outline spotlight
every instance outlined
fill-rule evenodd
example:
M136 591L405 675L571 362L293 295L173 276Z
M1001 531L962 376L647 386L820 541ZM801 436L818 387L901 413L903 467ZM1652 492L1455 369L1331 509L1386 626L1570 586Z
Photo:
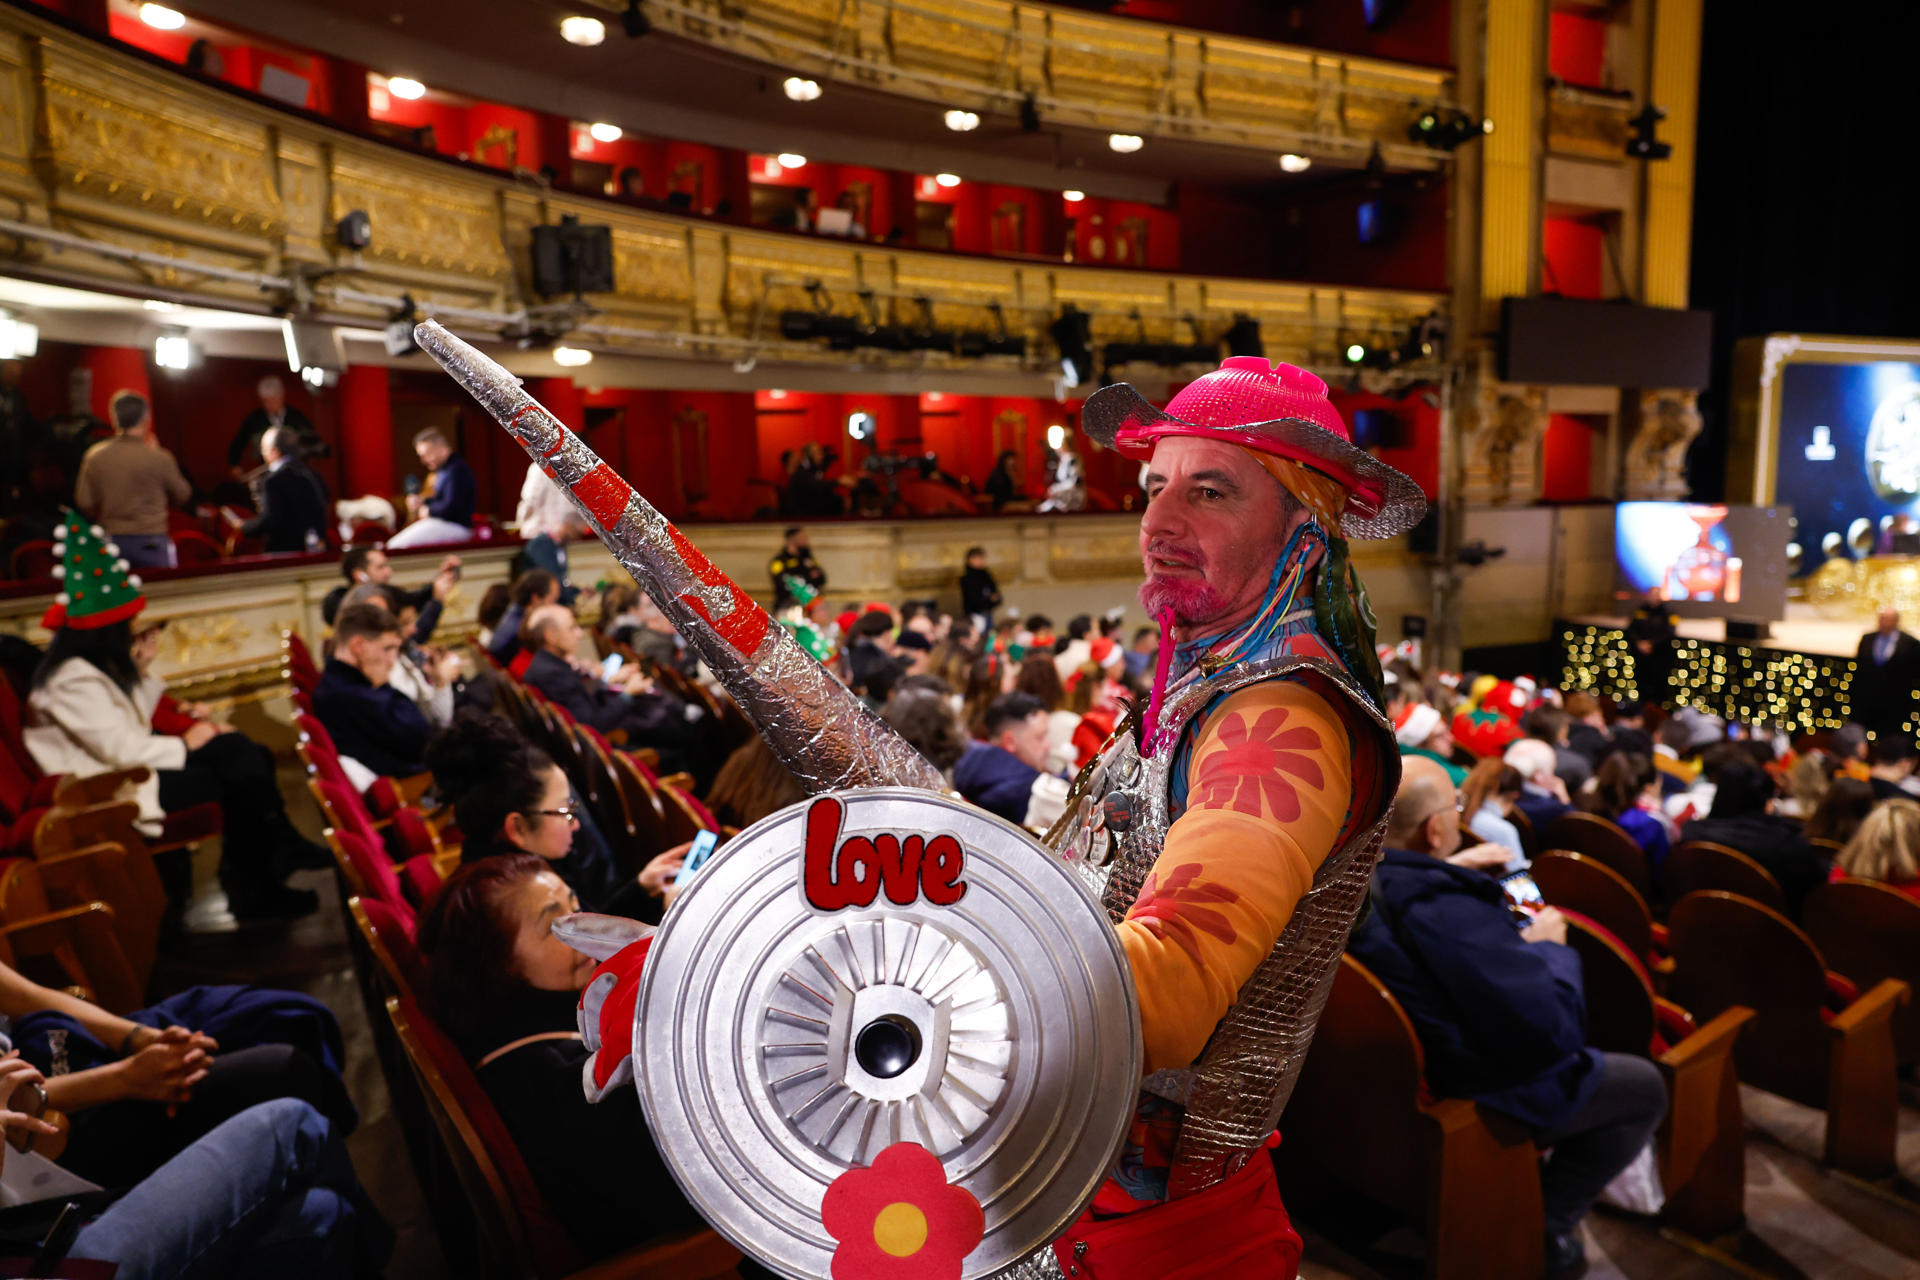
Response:
M1029 133L1038 132L1041 127L1041 119L1034 94L1028 93L1023 97L1019 111L1019 118L1021 129Z
M1347 346L1344 353L1347 363L1358 366L1365 362L1369 354L1368 349L1364 343L1354 342Z
M1067 385L1073 387L1091 380L1093 373L1093 353L1091 345L1091 317L1069 303L1050 327L1049 332L1060 352L1062 372Z
M1280 168L1285 172L1292 174L1302 173L1309 169L1312 164L1311 158L1302 154L1286 153L1279 156L1278 161Z
M418 307L409 294L403 296L400 304L389 318L383 332L384 347L389 357L397 359L406 357L418 349L413 337L413 328L418 318Z
M389 92L395 97L405 100L417 100L424 96L425 87L420 81L406 77L390 77L387 86Z
M192 347L189 338L184 333L159 335L156 339L154 349L154 362L159 368L184 372L192 363Z
M806 156L795 153L780 153L775 158L778 164L784 169L797 169L805 167L808 162Z
M605 25L599 19L585 16L569 16L560 22L560 33L564 40L577 46L588 47L600 45L605 39Z
M1665 111L1649 102L1640 112L1629 121L1633 131L1626 147L1626 154L1631 157L1651 161L1664 160L1670 157L1672 149L1671 144L1657 140L1656 134L1657 124L1667 116Z
M942 173L935 176L935 181L938 186L950 189L958 186L962 182L958 175L948 173Z
M1492 121L1476 117L1461 109L1435 106L1424 111L1409 125L1408 134L1410 140L1441 151L1452 152L1461 145L1492 132Z
M857 441L868 441L874 437L876 429L876 421L873 415L865 411L856 411L848 416L846 422L846 430L849 437Z
M783 81L782 86L785 95L791 100L797 102L811 102L820 98L822 94L821 86L814 80L797 76L790 76Z
M1063 448L1067 437L1067 431L1065 425L1056 423L1049 426L1046 433L1047 444L1049 449L1058 452Z
M178 30L185 25L186 19L182 13L157 3L146 3L141 5L138 11L141 22L155 29L169 31Z
M1258 320L1245 314L1238 314L1223 338L1231 356L1265 357L1265 350Z
M579 367L589 364L593 358L593 353L588 350L566 346L556 346L551 353L554 362L563 367Z
M1138 135L1119 133L1109 134L1108 142L1110 149L1117 153L1124 154L1130 154L1138 151L1145 145L1142 137Z
M1077 190L1067 190L1062 193L1063 201L1070 204L1081 203L1086 197L1084 192Z
M619 126L604 122L595 122L589 126L589 134L597 142L610 144L619 141L623 135L623 131Z
M951 109L944 113L943 120L948 129L957 132L971 132L979 127L980 119L977 113L958 109Z
M631 38L642 38L652 31L652 23L641 11L639 0L629 0L627 8L620 17L626 35Z
M369 215L363 210L355 209L339 219L335 230L337 243L342 247L355 252L363 250L369 246L371 241L371 225Z

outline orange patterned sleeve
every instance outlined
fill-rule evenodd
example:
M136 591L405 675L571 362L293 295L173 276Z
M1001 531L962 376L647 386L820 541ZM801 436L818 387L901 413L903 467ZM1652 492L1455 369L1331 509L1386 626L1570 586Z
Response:
M1163 849L1119 933L1131 963L1142 1014L1146 1071L1185 1067L1197 1057L1240 989L1270 952L1323 860L1331 853L1348 811L1354 765L1348 730L1322 697L1297 683L1273 680L1235 692L1221 702L1200 728L1191 753L1187 810L1171 825Z

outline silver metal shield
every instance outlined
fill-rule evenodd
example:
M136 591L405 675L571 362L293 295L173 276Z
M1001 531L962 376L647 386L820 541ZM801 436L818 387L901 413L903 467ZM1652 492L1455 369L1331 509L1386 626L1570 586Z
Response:
M963 1277L989 1276L1053 1241L1079 1215L1109 1171L1134 1112L1142 1059L1139 1016L1129 964L1103 909L1073 871L1012 824L955 800L905 788L841 791L841 837L923 836L930 865L936 836L951 835L965 852L957 880L917 893L898 875L867 904L827 911L809 901L805 880L810 800L753 825L715 856L670 909L647 959L636 1015L634 1077L657 1146L691 1202L721 1234L771 1269L804 1280L827 1280L836 1243L821 1224L821 1201L830 1183L898 1141L915 1141L939 1157L949 1183L970 1192L984 1209L985 1235L963 1264Z

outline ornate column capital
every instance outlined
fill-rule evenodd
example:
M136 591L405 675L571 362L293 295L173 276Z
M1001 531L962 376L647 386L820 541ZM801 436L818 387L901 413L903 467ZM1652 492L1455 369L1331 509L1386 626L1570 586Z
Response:
M1689 390L1653 390L1640 391L1637 404L1637 421L1627 443L1624 464L1624 497L1631 499L1670 500L1687 497L1688 489L1684 476L1684 460L1688 447L1704 426L1697 405L1697 392Z
M1483 351L1462 384L1458 422L1463 462L1463 497L1468 506L1493 506L1531 503L1539 493L1539 459L1547 418L1545 388L1500 382L1495 376L1491 353Z

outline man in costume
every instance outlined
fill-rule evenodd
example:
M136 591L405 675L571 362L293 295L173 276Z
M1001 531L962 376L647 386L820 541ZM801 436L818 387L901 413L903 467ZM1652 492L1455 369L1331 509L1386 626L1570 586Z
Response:
M1047 844L1098 884L1131 968L1141 1022L1144 1068L1135 1121L1114 1173L1064 1237L1002 1274L1030 1277L1088 1274L1118 1280L1175 1273L1291 1277L1300 1256L1266 1156L1375 862L1400 763L1384 716L1370 607L1348 561L1346 537L1391 537L1418 522L1426 505L1416 485L1355 447L1317 376L1256 358L1236 358L1184 390L1162 414L1124 385L1089 398L1082 421L1091 438L1148 463L1141 599L1163 631L1152 696L1083 771ZM547 459L606 541L725 684L782 761L810 792L879 785L943 790L944 781L628 486L493 363L429 322L415 336L531 453ZM630 1044L646 939L607 952L582 1005L582 1031L597 1052L586 1082L591 1095L631 1078Z
M1372 866L1400 769L1392 731L1384 720L1370 606L1348 563L1346 536L1389 537L1419 521L1425 501L1413 482L1358 450L1316 375L1239 356L1181 391L1162 414L1124 384L1095 393L1082 414L1089 436L1147 464L1140 544L1146 577L1139 598L1163 629L1159 660L1145 720L1110 744L1077 784L1082 802L1053 833L1066 855L1098 863L1109 837L1114 851L1104 893L1132 967L1144 1031L1146 1076L1133 1129L1116 1172L1056 1250L1063 1267L1077 1260L1100 1277L1162 1274L1205 1257L1224 1275L1292 1276L1300 1256L1265 1154ZM1205 1217L1231 1229L1195 1231L1196 1196L1206 1198Z

